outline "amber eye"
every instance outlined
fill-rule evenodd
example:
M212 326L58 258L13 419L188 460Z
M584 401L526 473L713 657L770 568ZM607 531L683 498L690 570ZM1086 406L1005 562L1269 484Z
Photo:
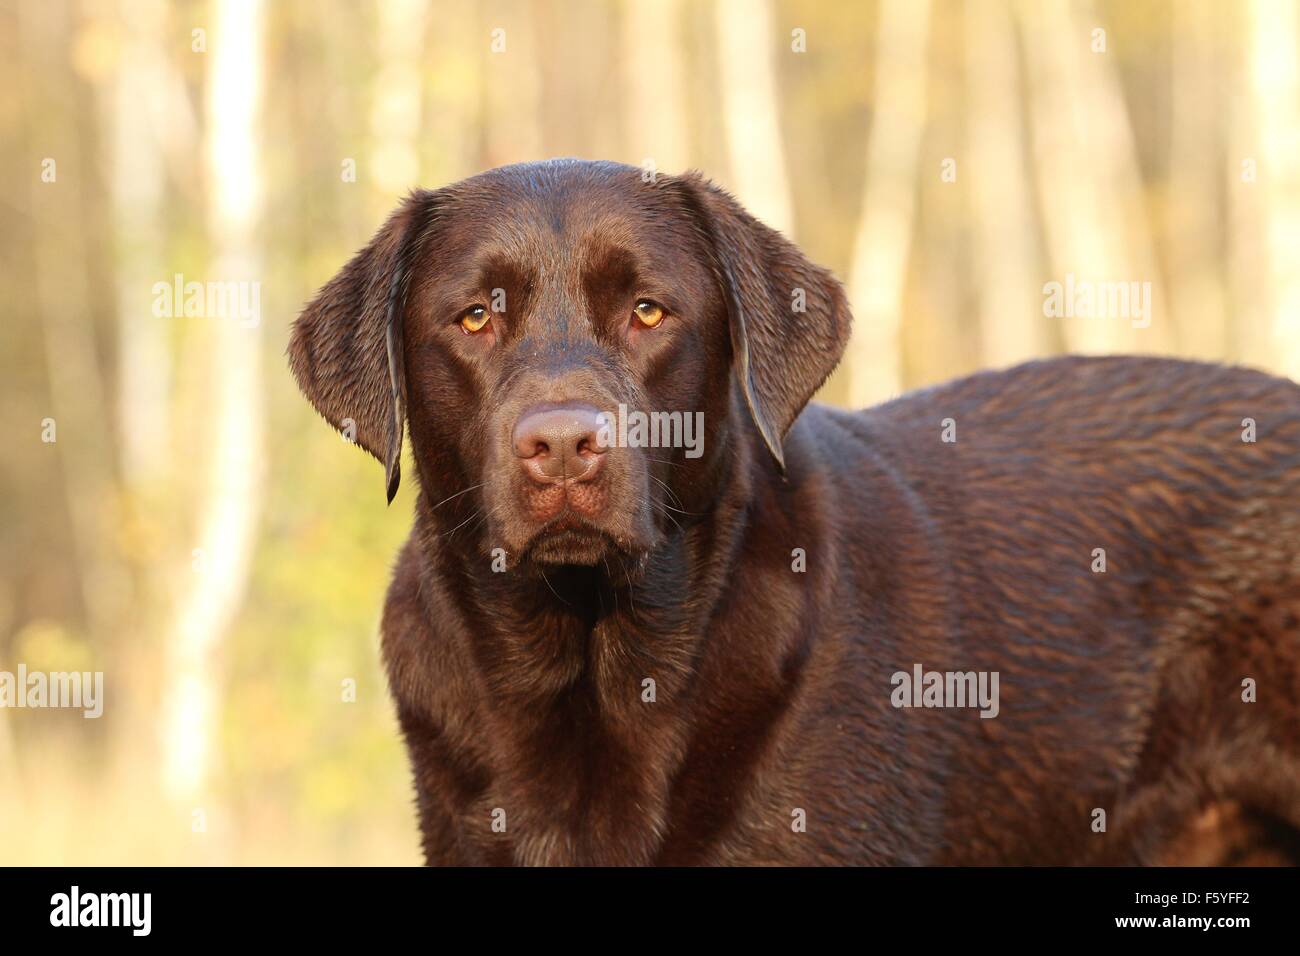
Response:
M460 325L466 333L476 333L485 327L489 321L490 315L483 306L474 306L467 310L460 319Z
M642 300L637 303L634 309L634 313L639 322L649 328L654 328L662 322L665 316L663 308L650 301Z

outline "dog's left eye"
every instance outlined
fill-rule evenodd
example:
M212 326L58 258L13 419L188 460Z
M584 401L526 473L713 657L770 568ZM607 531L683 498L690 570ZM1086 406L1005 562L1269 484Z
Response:
M634 315L641 324L649 328L654 328L662 322L665 316L664 309L658 305L647 300L640 300L634 308Z
M490 317L488 312L484 307L476 305L467 310L460 318L460 325L465 332L470 334L478 332L486 326Z

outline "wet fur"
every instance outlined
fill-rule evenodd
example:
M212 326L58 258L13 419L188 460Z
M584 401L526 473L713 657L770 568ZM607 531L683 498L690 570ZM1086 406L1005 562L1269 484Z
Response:
M306 394L334 425L354 418L362 446L391 461L395 410L383 348L395 273L410 268L402 381L420 485L414 530L398 559L383 618L383 654L413 770L425 856L430 864L962 864L1291 862L1296 858L1300 797L1300 387L1250 370L1158 359L1063 358L977 375L855 414L805 403L837 361L848 335L848 312L839 283L697 176L638 186L637 171L606 163L512 166L437 193L418 193L301 316L289 359ZM593 566L489 571L491 537L474 490L491 465L463 451L464 432L483 426L473 376L448 373L410 323L446 268L438 256L473 219L440 211L509 194L600 209L602 190L624 193L667 222L686 295L709 320L697 348L681 352L664 398L711 410L706 459L649 464L683 513L657 512L654 547ZM1000 716L981 720L976 710L893 709L890 676L917 663L929 669L1000 671ZM808 290L808 313L790 312L790 288ZM1242 703L1242 679L1257 681L1258 703ZM1258 441L1241 441L1244 417L1258 422ZM942 420L956 421L957 442L941 442ZM1093 573L1093 549L1105 548L1107 572ZM806 552L807 572L792 571L794 548ZM656 702L642 700L644 679L655 680ZM1106 810L1106 832L1093 831L1095 809ZM806 813L806 833L791 828L795 810Z

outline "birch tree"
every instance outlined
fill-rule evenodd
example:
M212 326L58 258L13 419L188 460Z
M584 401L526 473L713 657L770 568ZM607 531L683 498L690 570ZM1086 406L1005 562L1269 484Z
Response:
M486 154L483 165L492 166L524 161L533 161L545 156L542 126L542 92L537 29L533 5L523 0L513 0L509 5L493 7L493 29L502 29L503 48L499 43L487 57L482 81L484 86L483 114L480 118L484 128Z
M779 119L780 112L774 61L776 50L772 26L772 10L770 0L719 0L716 7L716 35L722 118L726 136L731 184L738 198L759 220L793 238L794 219Z
M629 162L640 165L650 160L658 172L681 173L690 162L684 83L685 67L681 30L682 0L626 0L622 7L623 14L621 44L626 54L621 58L627 105L624 120ZM644 59L645 51L654 51L655 67L647 70Z
M42 332L50 414L55 423L64 496L72 530L80 593L92 638L107 639L115 632L130 593L130 581L110 545L116 482L107 409L111 408L96 352L96 326L87 280L90 251L83 219L90 188L74 104L61 98L63 87L48 88L38 84L43 65L58 61L72 26L69 7L62 4L36 5L20 4L17 8L22 96L28 107L29 186L34 297ZM39 436L40 422L32 422L31 436Z
M370 164L376 190L374 198L381 216L393 205L394 200L419 184L420 166L417 148L421 129L422 85L422 53L428 9L425 0L393 0L377 5L379 70L375 82L370 114L371 145Z
M1220 225L1224 216L1222 172L1223 122L1228 105L1221 93L1222 65L1217 57L1218 41L1214 0L1191 0L1179 6L1172 33L1172 90L1170 169L1170 200L1166 205L1165 232L1167 246L1169 305L1181 353L1206 360L1224 359L1229 349L1224 281L1220 250Z
M104 110L110 131L109 164L115 243L115 274L118 345L117 403L123 477L128 487L137 491L158 481L164 469L171 406L169 392L170 355L166 341L166 326L149 309L149 289L160 276L162 222L161 211L164 171L149 104L168 83L166 63L162 55L162 32L168 19L166 6L156 0L117 4L123 45L115 74L105 96Z
M1024 92L1019 74L1014 22L1008 4L997 0L965 12L967 85L969 92L968 158L964 169L972 200L972 249L979 315L981 366L1003 367L1046 354L1049 341L1047 319L1043 316L1037 233L1019 109L1012 108L1022 102Z
M209 782L219 710L218 648L235 619L248 579L263 478L262 430L261 326L218 315L207 317L203 333L210 340L208 452L198 514L198 532L167 648L163 726L164 741L163 782L172 798L192 802L204 793ZM258 0L217 0L207 55L205 157L209 186L208 225L213 247L212 275L220 280L260 282L261 262L254 235L262 206L258 125L262 80L262 33L264 13Z
M1270 367L1294 378L1300 378L1300 262L1296 261L1300 243L1300 130L1300 69L1297 65L1297 41L1298 17L1295 4L1276 0L1253 0L1249 7L1250 87L1258 156L1258 189L1262 193L1268 285L1271 290L1271 337L1275 349Z
M1149 289L1154 315L1143 319L1134 315L1061 318L1062 330L1069 350L1082 353L1159 352L1172 341L1167 304L1162 292L1144 205L1134 141L1125 103L1110 59L1109 38L1090 5L1073 6L1056 0L1032 1L1017 5L1027 65L1035 180L1053 272L1046 280L1061 283L1136 283Z
M864 190L849 272L849 294L854 314L854 331L845 356L850 376L848 396L851 407L862 406L897 394L903 387L901 329L904 289L912 241L917 189L917 162L927 109L927 56L930 10L929 0L882 0L875 44L873 115L867 146Z

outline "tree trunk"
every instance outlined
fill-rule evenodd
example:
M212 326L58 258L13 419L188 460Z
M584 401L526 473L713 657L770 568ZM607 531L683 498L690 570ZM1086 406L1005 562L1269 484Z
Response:
M774 62L778 50L789 50L788 41L773 36L770 0L719 0L716 9L716 35L721 102L729 159L730 183L739 199L759 220L793 238L794 218L786 170Z
M1063 284L1135 283L1150 290L1151 313L1147 316L1068 317L1058 319L1069 350L1082 353L1165 352L1173 339L1167 302L1163 297L1148 227L1133 135L1109 49L1102 53L1092 49L1095 17L1075 15L1075 7L1050 0L1028 0L1017 7L1024 30L1024 50L1028 66L1033 148L1040 209L1052 262L1050 280Z
M483 73L484 93L480 122L485 134L483 166L490 167L545 158L541 118L543 114L542 103L541 71L538 59L538 33L534 5L526 0L513 0L508 5L494 4L490 13L480 11L480 16L489 22L476 42L489 43L492 29L500 27L507 31L505 51L487 56L488 69Z
M427 11L426 0L393 0L377 6L379 71L375 81L370 116L371 148L369 173L378 188L374 197L385 207L376 213L384 216L396 199L420 184L420 164L418 150L421 127L423 52Z
M232 316L209 316L200 334L210 339L210 410L205 486L201 492L196 554L170 636L165 679L163 780L169 796L191 807L206 793L212 767L214 743L219 721L218 647L234 620L248 580L263 478L262 439L261 325L248 326ZM208 45L206 153L210 202L209 223L214 255L209 279L220 281L259 281L261 264L253 238L262 203L259 164L258 119L261 90L263 10L254 0L218 0Z
M682 0L626 0L622 8L622 60L627 106L624 115L624 138L628 148L627 161L644 167L648 160L657 172L680 173L688 166L691 156L685 108L685 66L682 47ZM646 59L653 57L653 68L647 69Z
M854 332L847 350L850 406L858 407L898 394L904 386L901 338L903 295L909 261L916 201L919 149L927 111L927 62L930 6L928 0L882 0L875 47L874 112L867 148L864 193L849 275L849 293L854 313Z
M1223 119L1227 106L1220 94L1222 66L1218 59L1214 0L1190 0L1179 7L1172 28L1172 83L1170 195L1165 222L1169 269L1169 302L1180 354L1206 360L1223 360L1229 351L1220 226L1224 218L1222 178Z
M969 161L963 166L973 201L972 251L978 299L981 366L1002 368L1049 352L1049 320L1043 316L1037 234L1019 105L1024 99L1019 73L1014 21L1004 0L965 10L967 60Z
M1297 264L1297 253L1300 248L1300 126L1300 74L1297 67L1297 12L1294 3L1256 0L1249 6L1251 104L1253 108L1258 177L1256 188L1262 192L1268 284L1272 294L1271 333L1273 350L1268 367L1294 378L1300 378L1300 268Z
M65 86L36 87L44 66L59 61L71 29L68 4L18 5L21 64L22 100L27 106L30 184L31 241L34 270L31 280L44 342L44 356L50 392L49 416L55 420L58 451L87 628L95 640L111 640L131 599L131 582L110 546L117 498L108 400L97 354L95 315L87 283L90 255L85 222L90 177L77 126L82 120ZM54 161L52 182L42 181L44 160ZM40 435L41 421L29 422L33 439Z

